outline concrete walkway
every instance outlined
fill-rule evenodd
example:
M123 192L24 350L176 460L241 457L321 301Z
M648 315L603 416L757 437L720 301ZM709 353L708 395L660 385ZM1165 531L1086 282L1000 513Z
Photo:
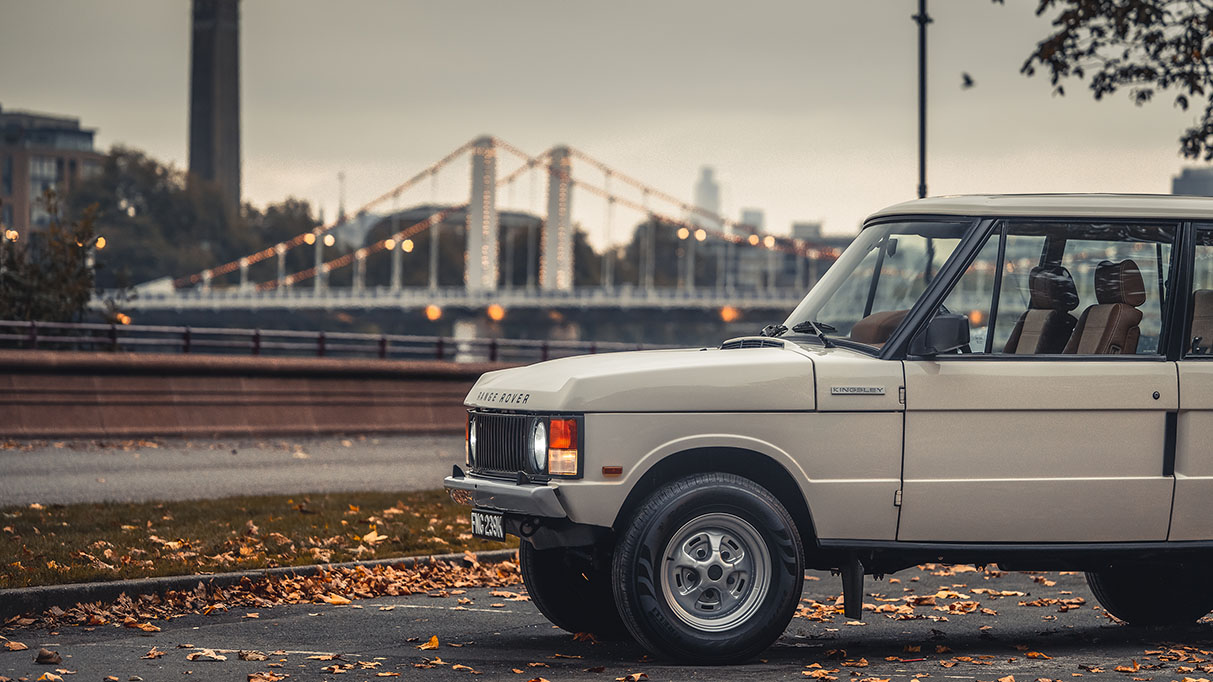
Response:
M464 463L463 436L435 436L343 437L247 440L74 441L6 444L0 451L0 505L40 503L45 504L89 502L203 499L239 495L370 490L417 490L438 488L454 464Z

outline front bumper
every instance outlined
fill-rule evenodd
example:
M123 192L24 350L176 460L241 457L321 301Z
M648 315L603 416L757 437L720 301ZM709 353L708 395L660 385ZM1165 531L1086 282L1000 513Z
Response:
M556 488L547 485L527 484L522 485L512 482L452 475L444 478L444 486L454 501L471 506L522 515L563 519L569 515L558 497Z

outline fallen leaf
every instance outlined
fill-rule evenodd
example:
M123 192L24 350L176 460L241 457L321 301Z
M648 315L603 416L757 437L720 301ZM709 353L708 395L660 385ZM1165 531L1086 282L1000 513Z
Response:
M1032 659L1041 659L1050 660L1053 658L1041 652L1035 651L1029 651L1025 653L1025 657Z
M157 659L165 655L166 652L160 650L154 646L141 658L146 659Z
M437 636L433 635L430 640L416 648L423 650L434 650L439 648L439 640Z
M37 678L37 682L62 682L63 678L60 676L50 672L46 672Z
M250 650L248 651L242 650L237 653L239 660L245 661L264 661L268 660L268 656L260 651Z
M637 682L640 680L645 680L649 679L646 673L640 672L642 673L634 673L621 677L616 678L616 682Z
M190 661L226 661L227 657L212 650L208 649L199 649L188 654L186 658Z
M279 682L289 676L266 671L264 672L249 673L247 677L247 682Z
M15 641L6 641L4 644L5 649L12 651L17 651L29 649L27 645L23 643Z
M40 648L36 655L35 662L41 664L56 665L62 663L62 658L58 653L44 648Z

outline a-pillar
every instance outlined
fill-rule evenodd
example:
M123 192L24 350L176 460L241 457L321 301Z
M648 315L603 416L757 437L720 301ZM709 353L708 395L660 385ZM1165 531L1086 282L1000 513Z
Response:
M498 273L498 218L495 204L496 192L496 152L493 138L487 136L476 139L472 151L471 194L467 215L467 263L465 277L465 285L469 291L493 291L497 289Z
M571 226L571 209L572 193L570 152L566 146L554 147L550 153L548 209L542 244L540 275L540 287L544 290L571 290L573 286L573 238Z

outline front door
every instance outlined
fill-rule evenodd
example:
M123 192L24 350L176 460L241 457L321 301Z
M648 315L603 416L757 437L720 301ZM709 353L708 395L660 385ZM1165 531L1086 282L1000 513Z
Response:
M1160 333L1176 226L1167 224L1016 221L1001 221L943 302L942 310L968 316L972 342L963 353L905 360L906 414L902 504L897 540L968 543L1147 541L1167 539L1174 478L1164 467L1168 414L1179 407L1177 368L1160 354Z

